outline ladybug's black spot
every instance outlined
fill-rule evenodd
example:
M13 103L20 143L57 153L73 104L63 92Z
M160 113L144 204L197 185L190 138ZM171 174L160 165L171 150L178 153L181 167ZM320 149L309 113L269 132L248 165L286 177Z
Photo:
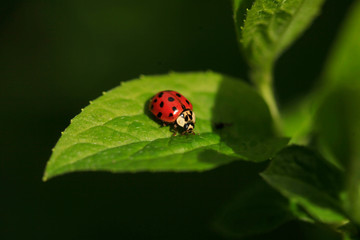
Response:
M188 115L190 119L191 121L192 119L192 115Z
M172 108L173 111L177 111L177 109L174 105Z
M182 109L185 110L186 109L185 105L182 105Z
M164 105L164 102L162 101L160 104L161 109Z
M162 114L160 111L157 115L158 119L159 118L163 115Z
M157 101L157 99L155 99L154 102L155 104Z
M163 92L159 93L158 97L161 98L163 94Z
M182 96L178 93L176 93L176 96L180 97Z
M189 119L188 114L185 118L186 123Z
M169 102L173 102L174 100L174 98L173 97L169 97L168 100Z
M191 105L190 104L188 100L187 101L186 99L187 104Z
M190 112L191 116L193 114L191 110Z
M171 113L170 112L169 117L172 117L173 115L173 113Z
M151 105L151 109L153 109L153 107L155 106Z

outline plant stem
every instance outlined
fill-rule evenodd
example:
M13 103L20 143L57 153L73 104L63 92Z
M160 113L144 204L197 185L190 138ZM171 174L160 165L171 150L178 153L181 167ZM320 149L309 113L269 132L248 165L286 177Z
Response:
M251 77L256 86L256 87L260 94L262 96L269 108L270 113L273 120L274 130L275 130L277 134L281 136L283 133L282 127L282 123L279 109L276 101L275 98L273 87L273 79L271 70L268 70L263 69L256 71L252 71L252 73Z

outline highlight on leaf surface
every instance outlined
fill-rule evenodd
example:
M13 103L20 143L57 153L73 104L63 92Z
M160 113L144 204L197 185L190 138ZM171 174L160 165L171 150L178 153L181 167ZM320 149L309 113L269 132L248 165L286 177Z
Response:
M151 76L125 82L95 100L73 119L71 124L64 132L54 149L45 171L44 180L65 173L77 171L100 171L123 172L156 171L201 171L208 170L240 158L249 161L263 161L273 156L276 152L287 144L288 139L274 137L272 130L272 124L268 109L262 98L249 86L240 80L212 72L202 73L172 73L168 75ZM163 127L156 121L152 117L148 110L149 99L158 92L166 89L178 91L185 95L193 105L196 116L196 135L173 136L168 127Z

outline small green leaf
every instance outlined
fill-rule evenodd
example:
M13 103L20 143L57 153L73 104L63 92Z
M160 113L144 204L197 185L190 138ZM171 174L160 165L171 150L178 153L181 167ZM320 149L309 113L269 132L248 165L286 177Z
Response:
M227 236L239 238L268 232L278 227L284 223L294 218L290 209L290 204L288 200L267 184L262 179L253 183L251 183L244 189L222 209L216 217L214 224L215 229L220 233Z
M274 137L271 128L271 119L267 108L261 97L248 85L238 80L219 74L209 72L205 73L172 74L159 76L144 77L124 83L120 86L106 93L94 101L72 120L71 124L65 131L55 147L46 169L44 179L69 172L80 171L96 171L127 172L150 171L204 171L230 162L239 158L250 161L262 161L271 157L280 149L286 145L288 140ZM149 99L158 92L167 89L172 89L180 92L192 102L196 116L196 135L174 136L168 127L162 127L151 115L148 110Z
M242 41L248 61L253 68L258 69L271 69L275 61L282 52L295 40L303 33L317 15L318 15L324 0L294 0L290 1L276 0L256 0L252 8L248 11L242 35Z
M284 149L274 157L268 169L261 174L266 181L272 186L278 190L284 195L300 205L314 218L325 223L339 223L345 220L341 205L340 196L343 185L343 175L339 170L331 165L324 159L312 151L304 147L292 146Z

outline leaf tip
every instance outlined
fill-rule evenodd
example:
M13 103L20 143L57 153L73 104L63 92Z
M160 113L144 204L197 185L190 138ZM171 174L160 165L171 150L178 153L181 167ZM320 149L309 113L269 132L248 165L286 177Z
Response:
M47 168L46 168L42 178L42 182L47 182L49 178L48 177L47 170L46 172Z
M266 169L265 171L258 174L264 179L266 178L266 172L265 174Z
M45 174L42 178L43 183L44 182L47 182L48 179L46 175Z
M271 174L270 176L267 172L268 169L266 169L266 170L260 173L259 174L261 178L271 186L272 186L271 181Z

